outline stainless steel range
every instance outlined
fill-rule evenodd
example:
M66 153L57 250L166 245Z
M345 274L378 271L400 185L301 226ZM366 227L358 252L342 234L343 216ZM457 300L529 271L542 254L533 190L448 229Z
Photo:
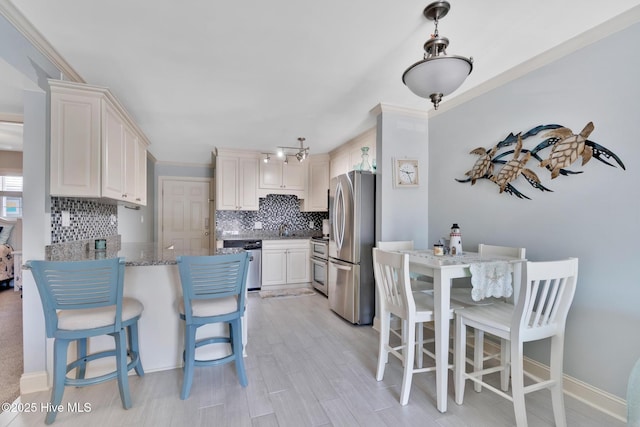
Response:
M312 283L313 287L328 297L328 237L315 237L311 239L311 256L310 261L311 265Z

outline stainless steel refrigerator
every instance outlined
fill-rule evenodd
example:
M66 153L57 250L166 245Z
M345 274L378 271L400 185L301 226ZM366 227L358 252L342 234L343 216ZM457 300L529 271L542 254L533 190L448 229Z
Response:
M372 259L372 249L375 243L375 177L371 172L352 171L331 180L329 199L330 213L329 217L330 225L328 276L328 296L330 308L339 315L354 324L371 324L375 313L375 286Z

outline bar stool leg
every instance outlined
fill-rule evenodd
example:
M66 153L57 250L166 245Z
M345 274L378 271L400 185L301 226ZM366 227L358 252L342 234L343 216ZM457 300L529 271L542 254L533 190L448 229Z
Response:
M125 335L125 328L114 334L116 349L117 377L120 395L123 406L123 408L128 409L132 406L129 390L127 360L127 351Z
M181 393L181 399L184 400L188 398L193 379L193 375L195 360L195 350L196 344L195 339L197 326L193 325L187 325L185 331L185 340L184 363L184 368L183 385Z

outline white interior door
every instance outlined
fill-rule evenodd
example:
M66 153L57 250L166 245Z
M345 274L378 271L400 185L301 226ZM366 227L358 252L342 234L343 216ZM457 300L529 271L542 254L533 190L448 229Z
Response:
M171 246L178 251L185 253L190 252L194 254L201 252L205 254L211 249L213 240L212 231L211 190L213 183L212 179L182 178L160 178L161 200L160 237L162 248L167 248Z

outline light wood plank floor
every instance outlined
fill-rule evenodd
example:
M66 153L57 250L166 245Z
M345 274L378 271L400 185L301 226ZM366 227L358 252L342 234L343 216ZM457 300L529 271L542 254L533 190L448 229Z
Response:
M248 297L250 314L248 356L245 360L250 384L244 389L238 383L233 364L214 367L197 368L190 398L185 401L178 399L183 376L181 370L147 373L145 377L129 376L133 405L129 410L122 409L115 381L84 388L66 388L62 403L90 404L91 411L86 413L59 413L54 426L230 426L268 427L273 426L435 426L445 427L472 426L513 426L515 422L511 403L487 390L476 394L471 384L467 384L464 405L459 406L454 403L451 375L449 382L448 413L442 414L435 409L435 377L432 372L414 376L409 404L403 407L398 404L402 368L397 359L391 356L382 382L376 382L375 376L378 335L370 326L352 326L329 310L327 299L320 295L285 298L261 299L255 292ZM585 427L624 426L622 422L605 415L570 397L566 397L568 425ZM554 425L549 391L540 391L527 396L528 421L531 427ZM19 414L9 425L15 427L43 425L45 413L38 412ZM50 396L48 391L21 396L24 403L46 404Z

